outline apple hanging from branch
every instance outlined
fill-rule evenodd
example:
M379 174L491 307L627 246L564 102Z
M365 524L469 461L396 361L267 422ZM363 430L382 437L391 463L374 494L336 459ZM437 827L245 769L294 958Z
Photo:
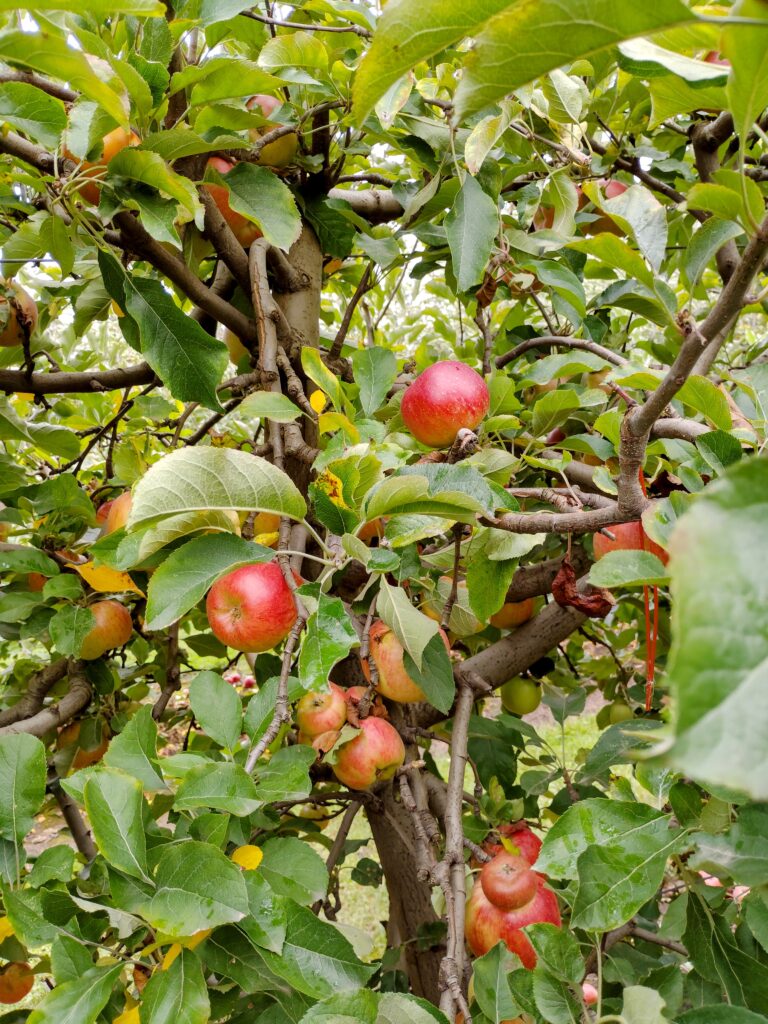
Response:
M463 428L475 430L487 414L490 406L490 393L483 377L466 364L456 361L438 361L426 369L406 388L401 405L401 413L404 424L415 438L427 447L444 448L453 443L459 430Z
M227 646L247 653L259 653L272 649L287 637L298 617L293 595L277 561L246 566L225 575L211 587L206 600L206 610L209 624L215 636Z

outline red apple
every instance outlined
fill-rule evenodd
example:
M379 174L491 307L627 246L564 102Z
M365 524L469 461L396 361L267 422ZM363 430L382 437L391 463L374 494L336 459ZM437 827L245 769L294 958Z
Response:
M367 687L359 685L347 688L344 692L347 709L347 720L351 725L355 726L359 725L360 720L358 710L360 701L367 691ZM377 693L374 693L369 708L369 714L377 717L388 718L388 714L381 698Z
M23 344L36 329L38 321L38 311L37 304L27 292L15 281L7 281L0 279L0 347L15 347Z
M587 982L582 982L582 994L583 1000L586 1006L592 1006L597 1004L599 997L597 989L591 984Z
M536 955L532 945L521 929L533 923L552 923L560 928L561 920L556 896L541 877L537 876L537 888L534 896L527 904L515 910L503 911L487 899L481 884L475 884L466 906L465 934L473 956L483 956L500 940L504 941L508 949L518 955L524 967L531 969L536 965Z
M542 846L542 841L530 828L524 820L513 824L503 824L498 827L499 834L517 847L520 853L531 865L535 864Z
M521 856L504 851L485 864L480 872L479 881L487 898L496 906L505 911L515 910L529 903L536 896L538 879L527 860Z
M608 213L600 212L596 219L581 226L585 233L591 235L602 233L610 233L620 236L624 235L624 231L611 217ZM619 181L611 179L607 181L603 179L599 183L602 187L604 198L613 199L627 191L628 186Z
M214 584L206 598L206 610L209 623L214 634L225 645L244 652L258 653L270 650L286 638L296 621L297 614L293 596L277 561L246 566L229 573Z
M298 137L296 132L291 132L268 144L261 148L257 156L256 163L276 168L282 168L294 162L298 146ZM250 98L246 105L250 111L258 107L266 118L270 118L273 113L282 105L281 101L273 96L259 94ZM264 135L275 128L280 127L276 122L261 128L252 129L250 133L251 141L256 142Z
M232 208L229 201L229 189L225 186L210 182L206 182L205 187L210 194L224 219L229 225L240 244L247 248L254 241L262 236L261 230L252 222ZM210 157L206 166L216 171L224 177L231 171L235 164L219 157Z
M308 692L297 702L296 721L300 731L304 736L313 738L329 731L341 729L347 718L347 704L344 690L331 681L326 692Z
M415 438L425 445L435 448L443 448L452 444L458 431L463 428L475 430L487 414L490 406L490 394L484 379L470 367L458 361L439 361L427 368L408 386L402 399L401 412L404 423Z
M241 675L237 672L230 672L224 676L225 681L233 685L239 684L241 680Z
M399 703L406 703L426 700L425 694L406 672L404 665L404 649L394 633L384 622L377 620L372 626L370 632L370 654L378 671L377 691L387 698ZM448 651L450 648L449 641L443 630L438 630ZM370 675L368 664L364 661L362 666L367 679Z
M255 677L251 675L248 675L243 678L242 685L244 690L249 690L255 688Z
M114 600L106 600L97 602L89 606L96 620L95 624L86 635L81 646L80 658L84 660L93 660L102 656L106 651L124 646L128 641L133 630L131 615L124 605Z
M666 565L669 559L668 553L648 537L640 520L636 520L625 523L615 524L606 527L614 536L614 540L601 533L595 533L593 540L594 557L598 560L610 551L621 550L645 550L655 555Z
M351 789L364 790L370 787L374 782L389 779L404 762L405 750L401 737L390 723L379 717L370 716L359 723L359 732L355 737L341 746L332 769L338 780Z
M34 975L29 964L24 962L9 962L0 969L0 1004L14 1004L25 998L33 988L34 982Z
M498 629L509 629L518 626L531 619L533 615L535 603L533 597L519 602L506 602L490 619L490 623Z
M103 528L106 522L111 507L115 498L102 503L96 510L95 517L97 524Z
M130 491L126 491L108 503L109 507L106 516L102 532L106 536L124 527L127 521L131 510L132 500L132 496Z
M489 952L501 939L505 915L503 911L491 903L486 897L480 884L476 881L466 905L465 922L465 936L470 949L474 956L482 956Z
M135 133L122 127L118 127L104 136L101 154L95 161L83 161L79 172L86 177L101 177L112 158L125 148L139 146L141 141ZM100 185L96 181L83 184L79 188L79 193L86 202L93 205L98 205L100 194ZM64 148L64 154L68 159L77 160L68 149Z

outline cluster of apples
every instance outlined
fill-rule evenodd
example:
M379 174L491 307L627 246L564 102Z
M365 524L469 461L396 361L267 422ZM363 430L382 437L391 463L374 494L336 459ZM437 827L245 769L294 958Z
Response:
M501 843L489 843L484 847L493 858L482 866L466 906L465 933L470 949L475 956L483 956L499 942L503 941L509 950L517 955L525 968L532 969L537 961L535 950L522 929L533 923L550 923L559 927L562 923L556 894L546 883L546 877L533 869L541 847L541 841L524 822L500 827L499 832L507 845L515 847L518 852L512 852Z

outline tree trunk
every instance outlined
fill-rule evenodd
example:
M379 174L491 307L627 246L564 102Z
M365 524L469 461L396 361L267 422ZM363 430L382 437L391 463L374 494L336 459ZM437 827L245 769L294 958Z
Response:
M439 921L431 902L431 891L429 885L418 880L415 869L417 840L410 815L399 801L395 800L394 788L390 784L379 796L383 805L381 810L367 809L367 815L386 881L390 907L387 929L388 945L403 947L403 969L407 972L412 992L437 1005L439 1001L439 966L445 951L444 944L423 948L419 938L420 930L426 925L433 925Z

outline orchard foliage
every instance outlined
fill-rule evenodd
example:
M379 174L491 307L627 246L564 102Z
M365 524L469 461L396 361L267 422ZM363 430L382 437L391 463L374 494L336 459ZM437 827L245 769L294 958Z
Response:
M751 1024L768 1021L768 711L766 375L768 15L759 0L697 6L678 0L476 0L307 0L296 5L215 0L46 0L26 10L0 3L0 573L0 995L6 1024L285 1024L289 1022ZM350 904L381 885L387 892L386 950L349 923ZM542 702L560 730L525 720Z

